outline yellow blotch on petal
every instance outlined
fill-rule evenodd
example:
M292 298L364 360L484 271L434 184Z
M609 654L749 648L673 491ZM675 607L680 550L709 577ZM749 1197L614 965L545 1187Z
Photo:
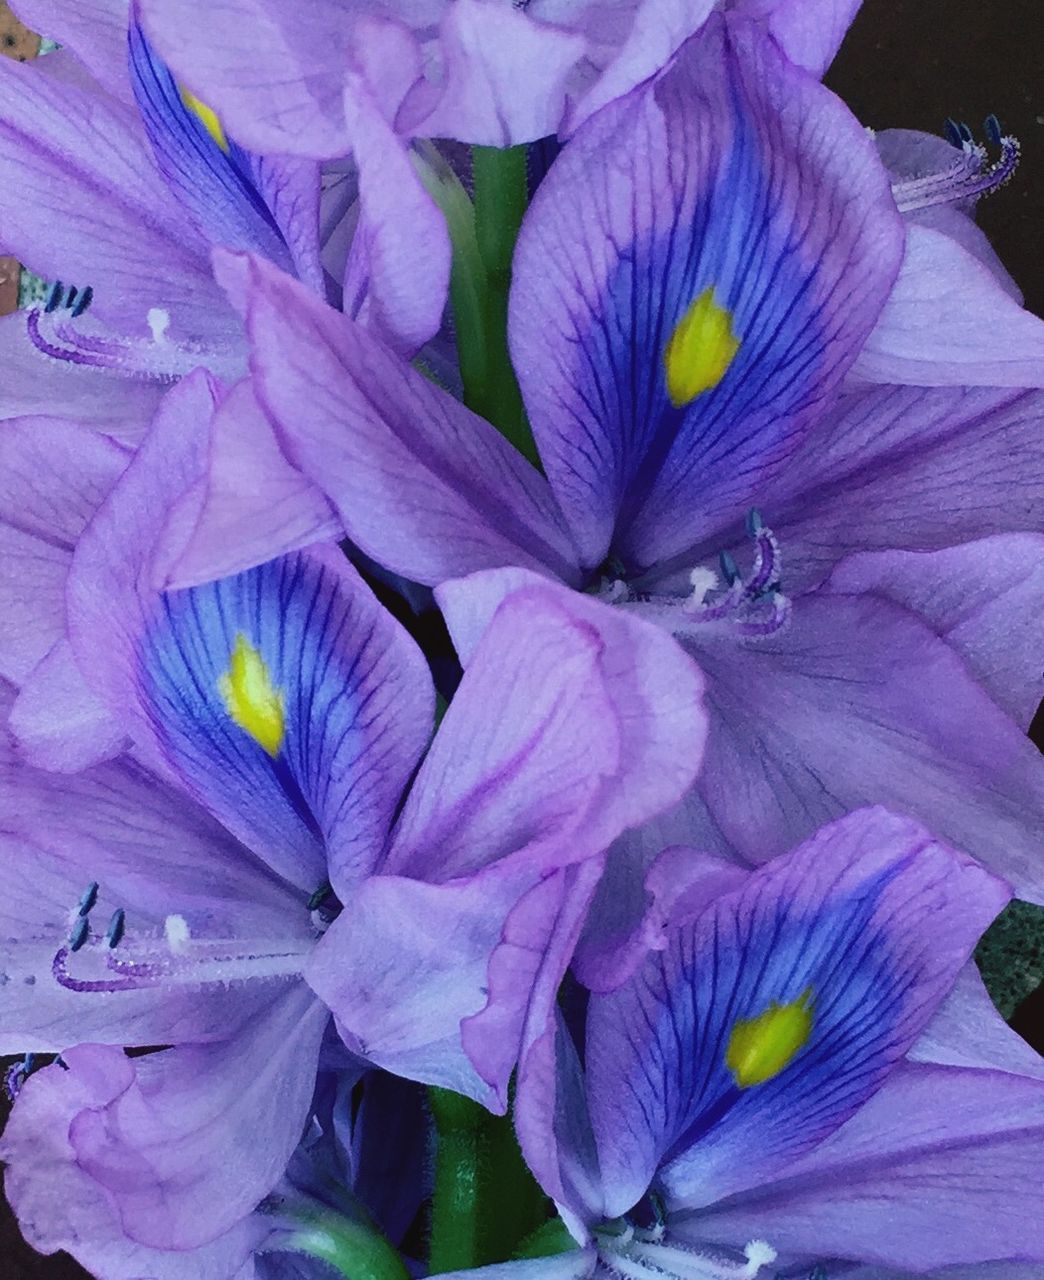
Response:
M784 1005L772 1001L757 1017L737 1021L732 1030L726 1051L726 1063L740 1089L763 1083L773 1078L785 1069L809 1040L814 1020L810 988L797 999Z
M205 103L185 88L179 86L179 91L182 101L186 108L198 117L213 140L222 151L228 154L230 149L227 137L217 113Z
M230 718L273 758L279 753L285 736L285 699L283 691L274 686L268 666L258 650L243 634L239 632L230 659L229 670L218 680L218 688Z
M718 386L742 344L732 329L733 314L716 302L714 286L708 286L693 302L677 324L664 353L668 394L674 407L684 407L701 394Z

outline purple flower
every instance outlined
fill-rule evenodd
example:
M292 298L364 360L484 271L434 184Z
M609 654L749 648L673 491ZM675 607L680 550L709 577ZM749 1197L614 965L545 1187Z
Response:
M967 249L967 204L978 188L978 157L955 148L949 171L896 178L910 218L903 221L875 146L837 100L733 14L710 22L661 78L601 112L572 138L540 188L520 233L511 304L511 349L547 479L484 422L262 262L226 264L247 314L254 393L279 437L264 464L280 475L299 470L330 497L352 541L388 568L429 585L504 565L550 574L657 622L678 637L707 673L713 729L697 790L659 844L681 840L757 863L783 851L829 819L870 802L911 813L1012 880L1019 895L1040 899L1044 780L1025 730L1042 689L1029 642L1007 649L1003 629L1039 611L1042 395L1028 390L1044 369L1044 324L1022 310L990 267ZM262 514L227 502L231 479L252 454L241 431L213 476L197 537L171 565L169 582L193 583L221 569L225 542L208 529L237 527L263 547ZM518 577L484 579L492 601Z
M630 982L609 995L592 995L584 1012L544 1005L545 1026L520 1068L516 1121L526 1158L583 1246L578 1252L464 1274L493 1277L673 1277L677 1280L752 1280L756 1276L949 1276L1025 1276L1044 1259L1044 1236L1032 1206L1041 1172L1044 1077L1039 1060L999 1019L976 1008L981 1034L971 1049L973 1066L947 1060L946 999L982 930L1007 899L1007 889L969 859L934 840L918 824L866 809L823 829L799 848L752 872L689 856L663 950L651 952Z
M259 149L326 158L345 153L359 141L359 124L350 106L361 82L400 137L451 137L465 142L504 147L574 130L599 109L658 72L716 8L735 8L759 20L795 62L822 75L858 8L858 0L729 0L615 0L595 6L580 0L529 0L511 5L492 0L401 0L388 4L322 0L293 15L275 0L236 0L215 13L198 0L144 0L144 21L153 41L186 82L213 98L240 137Z
M0 104L6 125L0 143L0 211L6 248L53 282L44 304L2 321L0 336L7 376L4 416L41 412L68 416L137 441L165 386L200 365L231 379L240 372L245 354L241 323L212 274L210 256L213 245L255 251L303 281L319 295L339 302L347 272L352 315L367 314L380 333L410 355L439 329L448 281L450 244L441 216L410 169L407 179L393 168L368 183L360 234L345 263L338 227L350 212L356 186L340 180L321 197L320 166L311 160L245 151L207 105L176 81L148 44L133 11L116 2L106 13L106 22L86 23L66 6L26 6L28 17L62 41L62 50L30 64L0 66ZM385 218L394 191L397 220ZM408 221L409 240L396 238ZM408 295L401 279L413 276Z
M170 1047L143 1064L71 1130L77 1168L104 1188L128 1238L155 1249L196 1249L232 1232L274 1186L301 1137L330 1008L351 1048L406 1075L446 1084L502 1108L533 987L558 984L609 843L679 800L698 770L705 724L698 671L662 631L543 581L507 600L467 660L468 671L418 771L432 729L433 689L422 655L333 546L312 547L207 586L161 595L152 584L179 537L192 529L215 389L200 371L169 391L149 435L78 541L66 589L72 656L87 684L130 740L132 754L67 777L32 769L9 751L4 765L7 886L0 991L1 1050L57 1052L79 1043Z
M179 1141L177 1129L204 1118L187 1110L191 1099L174 1097L163 1086L169 1049L129 1059L119 1048L88 1043L66 1050L59 1062L35 1070L20 1089L0 1146L8 1166L4 1187L28 1240L41 1252L69 1251L102 1280L256 1280L283 1275L297 1231L342 1217L359 1218L361 1197L396 1240L418 1209L424 1190L422 1171L424 1116L418 1100L400 1084L354 1067L320 1073L309 1122L284 1175L260 1206L211 1242L188 1248L157 1248L131 1238L121 1218L121 1197L111 1193L99 1173L98 1130L124 1123L130 1113ZM141 1144L137 1163L127 1159L122 1175L150 1186L149 1148ZM280 1100L250 1088L248 1105L260 1105L258 1124ZM353 1087L362 1097L356 1110L349 1100ZM298 1254L299 1275L313 1274ZM214 1066L197 1054L199 1067ZM374 1141L379 1127L383 1142Z

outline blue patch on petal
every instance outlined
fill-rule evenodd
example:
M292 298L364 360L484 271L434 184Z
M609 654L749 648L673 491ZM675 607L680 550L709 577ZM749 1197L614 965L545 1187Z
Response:
M655 241L636 244L621 264L606 300L607 317L627 318L624 326L611 319L584 339L599 353L592 363L593 379L610 386L625 438L641 451L621 502L616 554L633 563L627 532L652 496L654 509L688 494L692 502L707 479L714 477L723 491L733 484L732 472L758 472L783 455L803 411L817 399L825 345L823 303L814 299L819 263L814 252L801 252L800 238L778 205L757 135L737 102L734 134L715 159L716 174L703 198L682 219L680 210ZM710 386L682 398L671 394L670 364L673 343L688 314L708 295L727 317L727 332L734 342ZM706 335L696 346L707 348Z
M326 848L375 824L378 841L392 814L373 800L385 766L381 740L394 691L386 667L397 640L387 630L395 626L361 583L348 591L340 574L306 554L293 554L215 583L165 594L140 646L140 694L167 760L201 802L284 876L309 891L326 878Z
M139 111L159 166L172 191L210 242L231 249L246 250L261 253L285 270L293 271L292 257L279 227L254 178L255 157L226 136L216 115L178 83L147 42L139 23L133 19L128 32L131 80Z
M911 1044L951 985L995 903L978 879L986 876L906 821L864 810L826 829L802 848L753 873L745 888L720 898L694 922L679 929L665 952L650 957L631 983L614 994L591 1000L587 1039L588 1089L609 1214L625 1213L653 1185L675 1206L697 1207L783 1174L788 1162L833 1131L874 1093ZM983 904L969 905L979 891Z

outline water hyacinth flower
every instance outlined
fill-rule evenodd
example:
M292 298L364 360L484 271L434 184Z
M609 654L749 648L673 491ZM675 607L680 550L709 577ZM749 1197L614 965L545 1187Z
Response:
M124 727L134 754L67 777L33 769L9 752L3 768L8 879L0 1007L4 1050L58 1053L80 1042L169 1047L136 1069L141 1085L119 1081L72 1136L77 1168L100 1184L129 1239L159 1250L197 1249L235 1231L280 1177L301 1135L331 1008L350 1047L406 1074L439 1081L502 1108L533 983L557 983L574 936L561 921L587 902L605 849L621 832L677 802L699 768L704 723L699 674L666 635L590 602L570 612L551 583L521 594L470 658L468 672L418 772L433 720L434 689L420 652L333 547L311 548L210 586L162 595L151 586L154 568L169 549L167 517L204 471L214 387L200 371L170 391L149 436L78 542L67 590L70 639L84 681ZM461 1039L464 1019L479 1019L478 1041L496 1046L497 1068L479 1076ZM345 992L342 956L353 947L365 954Z
M612 994L592 996L584 1012L545 1006L548 1032L536 1040L520 1071L516 1120L523 1148L544 1189L555 1198L580 1247L559 1255L456 1274L500 1280L607 1277L631 1280L749 1280L764 1277L1028 1277L1044 1258L1044 1232L1029 1206L1040 1171L1044 1084L1038 1058L998 1019L984 1021L979 1066L957 1066L916 1059L916 1049L984 927L1007 899L1006 886L911 822L867 809L825 828L796 850L751 873L699 857L674 864L676 896L667 947L649 955L631 980Z
M339 193L323 211L320 167L310 160L251 152L240 146L209 107L179 84L146 41L135 10L123 0L112 0L87 22L76 6L27 5L22 15L62 41L60 51L30 64L1 65L0 206L4 248L53 282L43 303L1 322L8 384L3 413L55 412L139 439L164 387L197 366L231 379L241 370L245 353L241 324L211 272L212 246L253 250L295 275L320 295L340 303L346 272L343 249L324 263L323 254L352 208ZM450 249L441 216L424 193L398 213L410 225L410 239L397 243L396 269L426 278L429 287L403 301L401 284L384 266L398 222L374 235L369 228L383 219L382 184L373 181L368 190L364 231L349 256L352 314L371 313L383 336L411 354L439 328L447 287Z
M143 0L145 29L164 57L198 93L210 96L241 138L260 149L325 158L347 152L359 138L351 104L360 82L401 137L449 137L473 144L506 147L573 131L596 111L660 70L684 41L700 29L714 9L734 9L757 19L796 63L820 75L829 64L859 6L858 0L725 0L615 0L595 6L576 0L529 0L511 5L492 0L439 0L435 3L349 3L345 0L323 0L293 18L276 0L235 0L215 13L197 0Z
M707 671L712 724L705 770L676 827L665 836L759 863L850 808L877 801L914 815L1009 878L1022 897L1042 898L1038 833L1044 813L1044 781L1025 730L1041 692L1038 665L1024 644L1017 674L997 626L1038 595L1042 457L1040 392L1044 325L1020 308L991 270L941 227L903 221L875 146L839 102L748 24L714 18L661 78L604 110L574 135L542 184L524 221L514 264L509 341L546 479L485 422L262 262L239 259L236 277L250 338L252 387L288 461L328 495L353 542L390 569L428 585L503 566L551 575L670 630ZM226 481L217 476L203 518L168 580L188 584L220 572L227 545ZM241 506L234 512L247 542L265 521ZM519 579L511 573L485 581L491 601ZM228 476L252 454L231 448ZM958 596L976 605L958 627Z

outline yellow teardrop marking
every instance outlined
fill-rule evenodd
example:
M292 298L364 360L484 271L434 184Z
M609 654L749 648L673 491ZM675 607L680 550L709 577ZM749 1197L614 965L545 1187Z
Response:
M285 735L285 697L283 691L274 686L268 666L258 650L243 634L238 633L232 653L228 671L219 678L218 689L230 718L273 758L279 754Z
M716 302L714 286L708 286L693 302L677 324L664 353L668 395L673 405L679 408L691 403L696 397L720 383L741 346L741 341L733 332L733 314Z
M179 92L183 103L188 110L197 116L204 126L212 139L225 154L229 153L230 149L227 137L218 116L214 110L184 87L179 86Z
M726 1051L726 1063L739 1088L748 1088L772 1079L787 1067L809 1040L814 1022L811 987L796 999L786 1004L771 1002L763 1012L752 1018L737 1021L733 1027Z

